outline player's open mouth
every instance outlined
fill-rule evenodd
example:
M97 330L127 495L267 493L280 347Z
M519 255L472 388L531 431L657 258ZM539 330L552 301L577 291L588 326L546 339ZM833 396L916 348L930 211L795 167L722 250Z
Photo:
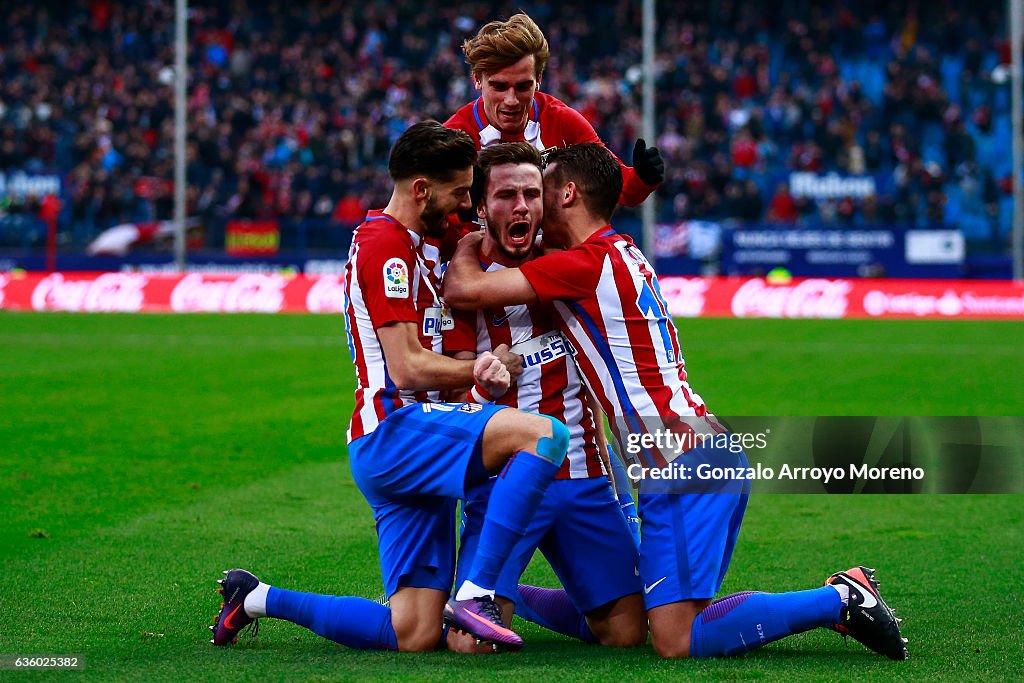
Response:
M530 227L528 221L521 221L510 224L507 233L510 242L514 246L523 246L527 244Z
M498 113L501 118L511 121L515 121L519 120L522 116L522 110L499 110Z

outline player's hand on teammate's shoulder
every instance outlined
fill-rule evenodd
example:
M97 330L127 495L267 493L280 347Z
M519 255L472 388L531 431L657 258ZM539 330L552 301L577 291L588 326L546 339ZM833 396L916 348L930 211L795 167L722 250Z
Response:
M495 399L499 398L507 392L511 383L511 376L507 368L498 357L489 352L484 352L477 357L474 366L474 376L475 382L486 394Z
M484 236L483 230L478 230L465 234L459 241L457 247L457 253L463 253L466 251L478 249L483 240Z
M633 168L641 180L649 186L658 186L665 180L665 163L657 147L647 147L644 138L638 138L635 144L633 152Z
M491 353L501 361L509 372L513 382L518 379L522 373L523 367L523 357L519 354L511 352L507 344L499 344Z

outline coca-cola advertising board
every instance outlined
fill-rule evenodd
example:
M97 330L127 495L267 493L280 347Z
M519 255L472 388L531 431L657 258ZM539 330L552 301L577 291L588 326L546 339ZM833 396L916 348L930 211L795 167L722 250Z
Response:
M666 277L661 280L661 288L671 314L684 317L793 318L935 318L1024 319L1024 284L1004 281L847 279L843 278L806 278L773 283L761 278L700 278Z
M199 273L170 275L161 274L56 272L51 274L29 273L0 273L0 309L28 311L226 313L341 313L344 305L344 289L342 275L307 276L275 274L216 275Z
M777 283L758 278L717 278L668 276L661 279L660 288L671 315L680 317L841 318L915 318L1024 319L1024 284L1002 281L833 279L823 278L796 279ZM0 309L21 311L231 313L342 313L344 304L344 284L342 275L241 274L231 275L56 272L52 273L0 272Z

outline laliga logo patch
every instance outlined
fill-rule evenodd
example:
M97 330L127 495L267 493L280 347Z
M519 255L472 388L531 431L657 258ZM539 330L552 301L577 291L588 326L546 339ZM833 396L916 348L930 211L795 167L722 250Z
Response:
M385 296L391 298L409 298L409 273L408 268L405 262L399 258L391 258L384 264L383 272Z

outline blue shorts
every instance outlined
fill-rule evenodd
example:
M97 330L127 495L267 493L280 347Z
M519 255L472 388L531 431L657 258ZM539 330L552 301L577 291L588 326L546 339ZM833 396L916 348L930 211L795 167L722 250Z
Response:
M495 592L500 596L511 598L515 596L520 577L538 548L550 564L575 607L585 613L627 595L641 593L642 586L638 573L638 553L627 525L607 479L601 476L587 479L556 480L551 483L524 536L516 545L498 578ZM471 490L464 506L462 541L459 556L459 575L467 573L475 554L493 480Z
M749 496L750 484L749 479L717 487L719 492L711 492L716 486L708 486L709 493L644 493L643 483L638 497L641 522L640 573L644 583L644 596L647 609L685 600L713 598L720 588L732 557ZM706 454L710 461L731 460L736 467L747 467L745 454Z
M456 541L456 501L465 495L466 474L472 458L479 458L484 430L489 419L504 406L465 404L424 403L407 406L390 415L372 432L349 443L350 466L355 482L373 509L378 537L381 569L386 594L390 596L401 587L416 587L450 591L454 576Z

